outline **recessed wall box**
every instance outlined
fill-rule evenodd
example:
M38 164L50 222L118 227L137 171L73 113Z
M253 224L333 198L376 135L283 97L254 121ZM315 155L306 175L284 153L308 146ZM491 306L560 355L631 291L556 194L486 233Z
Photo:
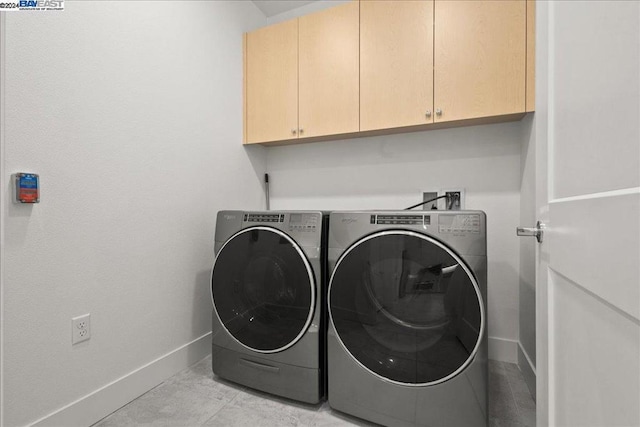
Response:
M21 203L39 203L40 199L39 197L40 193L39 188L39 175L32 173L14 173L13 177L15 184L14 188L15 194L14 202Z

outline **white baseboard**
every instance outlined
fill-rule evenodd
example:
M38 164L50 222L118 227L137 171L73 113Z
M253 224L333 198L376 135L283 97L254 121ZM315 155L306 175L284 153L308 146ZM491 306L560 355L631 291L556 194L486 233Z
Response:
M489 337L488 346L489 344L489 359L491 359L511 363L517 363L518 359L518 343L516 340L512 340L495 337Z
M536 401L536 372L535 367L532 362L529 356L520 342L518 342L518 365L523 375L526 384L530 392Z
M61 426L70 427L74 426L85 427L93 424L146 392L181 370L186 368L211 353L211 334L210 332L174 350L114 381L36 421L31 425L40 427L49 426Z

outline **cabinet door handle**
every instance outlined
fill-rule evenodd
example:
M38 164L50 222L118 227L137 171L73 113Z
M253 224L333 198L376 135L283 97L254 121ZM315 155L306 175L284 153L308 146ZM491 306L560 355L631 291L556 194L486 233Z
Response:
M436 109L436 115L441 116L442 114L442 110L440 109Z
M299 131L300 134L304 133L304 129L302 128L300 128Z
M296 129L291 129L291 131L292 135L296 135L297 132Z
M432 114L431 111L427 110L425 114L426 117L429 118L430 118Z

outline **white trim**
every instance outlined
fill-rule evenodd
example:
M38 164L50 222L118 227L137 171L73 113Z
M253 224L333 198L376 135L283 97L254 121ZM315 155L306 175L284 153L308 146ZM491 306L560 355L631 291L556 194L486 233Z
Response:
M211 331L200 337L162 356L77 400L33 422L29 426L61 426L92 425L154 387L171 376L198 361L210 353L211 349Z
M546 281L547 285L546 305L547 309L547 350L545 355L547 363L547 395L548 403L547 410L548 422L550 426L555 425L555 362L554 357L555 351L555 337L556 331L554 330L555 326L555 308L554 303L555 283L553 279L553 271L548 265L547 270L547 277Z
M548 26L548 35L547 78L547 135L547 146L546 153L547 161L546 174L547 196L546 205L551 200L555 199L555 159L554 155L555 137L555 75L555 16L554 9L556 5L549 1L548 16L549 23Z
M600 198L613 197L624 196L629 195L640 194L640 187L635 187L633 188L615 190L576 196L561 198L549 201L549 204L563 203L584 200L598 199Z
M518 366L521 372L525 382L535 401L536 397L536 389L537 375L535 367L531 361L528 354L525 350L520 341L518 341Z
M4 377L4 358L3 354L4 350L4 299L4 255L5 249L4 245L5 215L6 204L8 195L4 194L7 187L5 171L5 128L6 124L5 117L5 75L6 71L5 62L6 49L5 45L6 37L6 13L0 13L0 184L1 188L0 193L0 426L4 426L4 384L2 380Z
M488 344L489 345L488 358L494 360L511 363L517 363L517 354L518 342L514 340L496 337L489 337Z
M536 260L536 366L538 374L536 378L536 420L539 425L555 426L554 387L554 369L552 356L554 351L554 341L553 284L551 280L549 262L550 253L549 242L538 245ZM541 24L546 20L546 27L543 23L543 39L546 34L546 70L541 70L547 85L546 90L548 109L546 135L536 136L536 149L542 148L546 150L546 168L537 170L536 177L537 181L541 180L547 184L546 200L537 201L546 208L545 216L538 218L548 223L549 217L550 202L556 198L553 186L555 180L553 157L555 137L555 123L556 119L555 104L555 61L556 23L555 14L557 5L553 2L539 2L535 7L542 6L540 16L536 21ZM541 53L545 54L544 47ZM536 79L542 76L537 75Z
M518 340L517 344L520 350L524 356L530 368L534 375L536 375L536 369L527 352L522 345L523 344L519 341Z

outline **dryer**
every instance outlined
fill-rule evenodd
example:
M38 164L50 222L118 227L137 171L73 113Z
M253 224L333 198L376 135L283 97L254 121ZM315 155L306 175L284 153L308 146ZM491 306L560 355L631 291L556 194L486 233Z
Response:
M220 211L217 216L215 239L215 258L211 279L211 294L213 305L212 346L212 368L215 375L243 385L277 395L310 403L318 403L324 396L326 314L324 309L326 288L323 284L326 262L324 252L326 233L326 216L319 212L300 211L264 212Z
M331 274L328 292L329 328L327 337L328 353L328 399L332 408L381 424L396 426L486 426L488 421L487 304L486 215L480 211L434 211L414 212L406 211L334 212L330 215L328 259Z

